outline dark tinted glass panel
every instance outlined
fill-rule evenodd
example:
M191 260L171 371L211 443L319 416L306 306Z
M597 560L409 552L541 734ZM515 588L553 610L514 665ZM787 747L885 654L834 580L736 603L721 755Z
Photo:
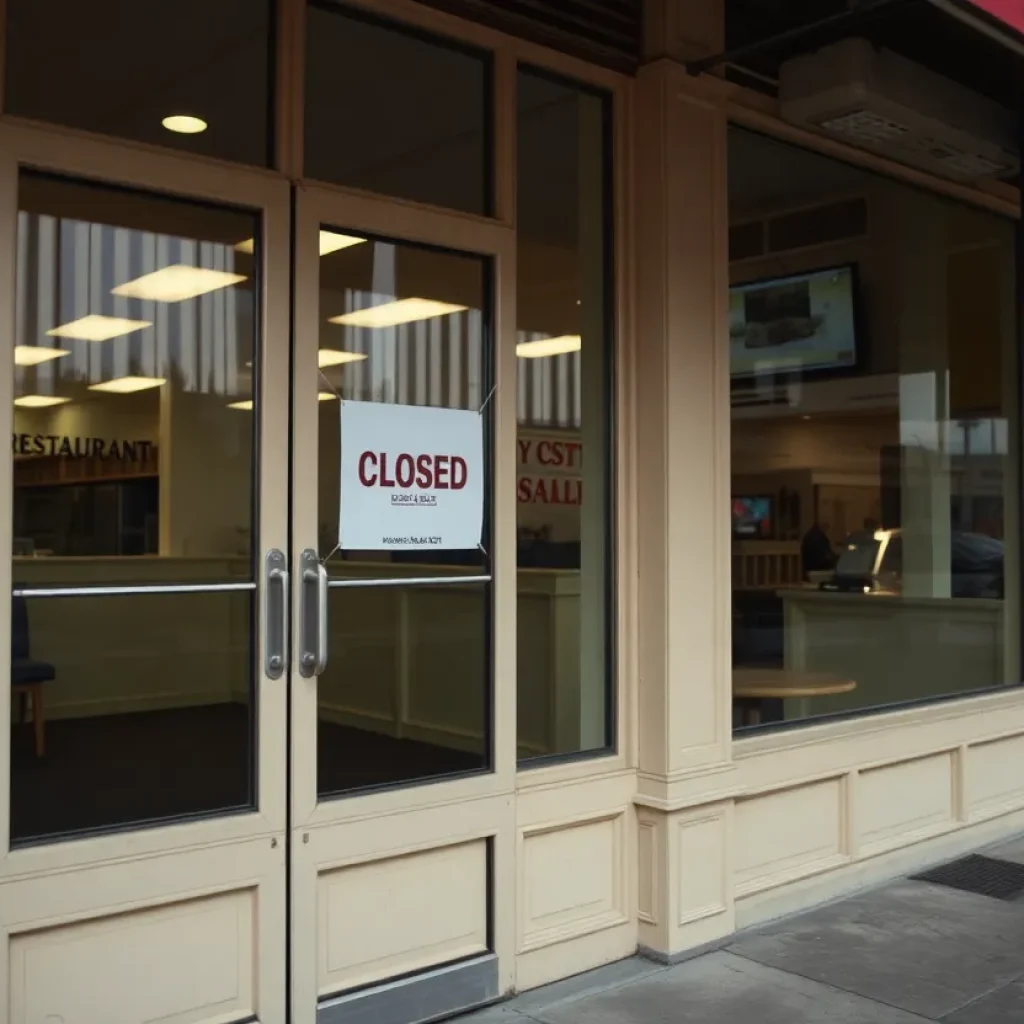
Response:
M611 577L612 411L611 356L613 342L610 243L609 106L607 96L524 70L518 76L517 464L518 582L518 741L520 758L606 750L613 742L611 671Z
M256 354L255 215L23 172L19 192L11 460L13 537L12 691L26 721L13 723L11 795L14 839L24 840L55 832L106 827L248 805L252 800L253 733L251 603L253 582L255 450L253 364ZM95 595L95 587L128 586L152 591L176 584L241 590L124 596ZM77 596L32 596L41 587L88 592Z
M270 0L150 0L129 4L118 0L7 0L5 112L76 128L245 163L266 164L269 156L270 64ZM186 133L163 126L168 117L188 117L206 123L170 122L172 127L192 129Z
M253 799L250 680L253 594L244 592L159 595L14 599L12 617L11 833L14 843L52 835L246 807Z
M305 175L310 177L380 193L477 213L489 212L489 149L487 129L490 63L486 56L328 7L313 6L308 11L305 104Z
M335 550L339 540L339 471L344 432L339 430L339 399L392 405L481 410L491 389L487 265L479 258L360 236L326 225L320 232L319 487L320 546L331 578L328 618L330 659L318 683L318 792L322 795L484 769L490 764L489 584L458 579L489 574L489 558L485 550ZM385 579L387 586L347 588L341 584ZM437 580L403 587L395 580Z

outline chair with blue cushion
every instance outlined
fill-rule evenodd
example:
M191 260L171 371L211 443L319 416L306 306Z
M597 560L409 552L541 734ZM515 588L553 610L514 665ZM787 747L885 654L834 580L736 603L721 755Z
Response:
M55 668L51 664L33 659L30 652L29 627L27 605L23 597L13 596L12 601L12 613L11 634L12 643L11 662L11 692L19 697L21 721L25 720L26 702L30 702L35 738L35 753L41 758L45 752L45 734L43 684L55 679Z

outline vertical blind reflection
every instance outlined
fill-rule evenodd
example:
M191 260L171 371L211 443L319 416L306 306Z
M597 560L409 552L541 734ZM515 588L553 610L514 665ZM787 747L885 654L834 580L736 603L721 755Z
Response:
M68 356L45 361L32 368L16 366L16 384L33 377L41 393L54 394L62 381L71 380L91 384L132 373L153 377L172 377L183 390L234 396L249 386L243 351L248 360L252 326L250 309L239 304L237 291L229 286L174 303L139 300L115 294L114 288L169 266L197 267L244 280L252 274L252 257L238 252L234 245L23 211L18 213L18 293L16 331L17 342L68 350ZM139 327L101 343L53 333L87 315L135 319Z

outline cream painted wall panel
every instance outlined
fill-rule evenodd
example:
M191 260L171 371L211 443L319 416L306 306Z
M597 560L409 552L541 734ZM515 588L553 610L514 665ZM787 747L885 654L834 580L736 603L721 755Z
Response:
M1024 735L969 747L967 753L965 783L965 805L969 817L982 816L1007 810L1024 804Z
M520 850L520 952L583 935L627 921L626 886L625 813L619 813L596 819L569 823L523 834Z
M856 816L860 826L861 853L874 853L908 842L915 836L942 829L954 823L953 759L951 753L945 752L934 756L888 766L861 773L859 781Z
M676 854L678 859L677 870L678 886L675 924L679 927L716 915L725 913L729 908L728 856L725 812L720 808L717 813L685 817L675 823L677 834Z
M647 924L656 924L659 916L659 900L656 822L649 820L640 820L637 827L637 843L638 851L637 874L638 883L637 910L639 920Z
M258 1012L254 981L255 891L249 889L174 905L72 924L11 937L9 1024L50 1024L54 1022L102 1022L106 1024L213 1024L239 1019Z
M345 867L322 874L318 886L318 989L323 995L457 959L487 950L487 843L479 841Z
M842 785L839 779L829 779L808 785L738 801L735 808L736 846L735 852L737 895L746 894L799 877L843 860Z

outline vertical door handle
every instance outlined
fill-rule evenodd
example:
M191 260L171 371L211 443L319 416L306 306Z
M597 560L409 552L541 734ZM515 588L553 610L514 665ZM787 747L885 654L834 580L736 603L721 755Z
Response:
M289 613L289 575L284 554L279 549L272 549L267 554L265 563L264 614L264 650L265 672L270 679L280 679L285 672L287 653L287 625Z
M322 674L326 667L328 655L327 644L328 577L326 568L320 564L316 551L306 548L300 556L301 588L301 637L300 672L303 677L310 678Z

